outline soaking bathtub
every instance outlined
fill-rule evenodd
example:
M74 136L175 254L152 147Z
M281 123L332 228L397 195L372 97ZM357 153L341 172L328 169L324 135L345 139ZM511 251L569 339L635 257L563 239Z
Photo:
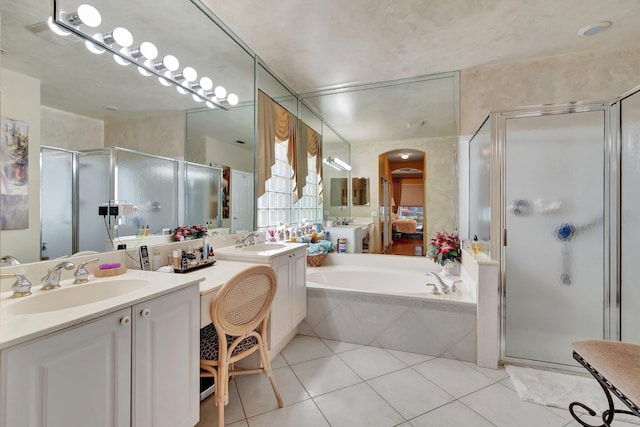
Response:
M432 295L432 288L426 283L437 283L436 278L425 275L427 271L439 272L440 268L428 258L370 254L329 254L321 267L307 267L308 315L299 327L299 332L323 338L410 352L450 358L472 362L476 362L476 301L475 286L465 281L456 283L457 291L451 294ZM453 278L444 278L446 283L451 284Z

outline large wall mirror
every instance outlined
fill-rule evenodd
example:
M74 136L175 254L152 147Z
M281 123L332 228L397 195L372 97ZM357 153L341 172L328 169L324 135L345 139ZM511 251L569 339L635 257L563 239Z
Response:
M424 183L424 243L438 231L452 231L457 229L456 164L456 149L458 141L458 73L443 73L436 75L328 90L300 95L302 100L321 116L350 146L351 177L373 177L368 184L370 196L369 204L351 200L348 207L325 206L325 220L343 216L365 218L374 223L374 232L377 236L374 252L384 251L381 231L384 226L377 210L370 206L382 206L380 176L386 176L391 184L393 172L408 167L420 169ZM344 173L337 175L335 170L326 166L323 171L327 183L332 177L350 176ZM420 163L410 156L405 159L401 154L422 152ZM391 211L392 200L396 199L391 188L385 211ZM397 158L385 158L386 153L397 152ZM385 162L379 163L379 156L383 156ZM325 157L330 148L325 145ZM351 183L351 192L356 183ZM339 141L334 147L340 147Z
M28 124L29 131L29 219L27 228L1 231L2 255L11 254L24 263L40 259L41 228L40 198L49 198L47 206L70 203L59 187L51 191L40 191L39 155L41 147L79 152L119 147L154 158L186 160L192 164L237 170L248 173L253 193L254 58L214 23L199 1L142 0L134 2L119 0L97 0L90 2L102 14L102 24L91 31L105 33L119 26L127 28L133 36L132 50L145 41L153 42L161 56L174 55L183 67L192 66L200 77L207 76L239 97L240 103L227 111L209 109L190 95L179 94L175 87L162 86L156 76L143 76L134 64L123 66L116 63L110 53L94 54L87 49L84 42L73 35L65 37L54 34L45 23L53 11L53 0L4 0L1 5L2 75L2 116ZM173 223L157 223L154 232L166 227L173 227L186 220L204 223L214 209L203 204L184 214L182 205ZM146 213L145 221L151 222L155 211L168 209L167 203L153 203L154 197L149 197L149 205L140 206ZM57 0L57 8L74 12L83 1ZM79 184L69 182L69 192L76 191L70 187L106 178L84 174ZM74 221L77 227L89 227L77 211L65 221ZM95 233L103 243L108 237L103 225L99 223ZM144 190L133 174L123 185ZM98 218L98 207L90 203L86 216ZM247 228L254 228L254 216L250 213ZM68 255L69 248L51 255ZM185 147L185 134L190 142ZM197 175L197 170L192 168L192 176ZM205 216L199 220L197 212Z

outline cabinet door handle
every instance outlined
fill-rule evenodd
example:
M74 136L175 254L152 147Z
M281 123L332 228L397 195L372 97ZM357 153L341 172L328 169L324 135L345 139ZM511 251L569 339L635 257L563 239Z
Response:
M127 325L129 324L131 320L129 316L125 316L121 318L120 323L123 325Z
M149 317L150 313L150 311L147 307L146 309L141 310L140 315L143 317Z

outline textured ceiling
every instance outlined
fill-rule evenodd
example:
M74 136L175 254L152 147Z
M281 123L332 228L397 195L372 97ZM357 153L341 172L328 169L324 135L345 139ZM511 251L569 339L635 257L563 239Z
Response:
M534 0L381 0L374 2L367 0L282 0L275 2L204 0L211 10L297 92L303 93L325 88L362 83L377 82L469 68L498 61L513 60L564 54L571 52L608 48L637 47L640 39L640 0ZM613 27L595 37L584 37L576 34L580 28L597 21L613 21Z

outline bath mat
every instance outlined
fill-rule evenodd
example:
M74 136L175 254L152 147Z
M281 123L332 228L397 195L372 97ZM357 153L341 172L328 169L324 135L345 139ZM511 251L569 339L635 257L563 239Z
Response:
M547 406L555 407L568 410L570 403L577 401L583 403L596 411L599 416L608 406L606 398L602 389L595 379L591 377L568 374L540 369L527 368L510 365L505 365L506 370L521 400ZM614 426L616 420L640 424L640 419L622 414L616 414L614 418ZM627 409L625 405L614 396L614 404L617 409ZM577 413L587 413L582 408L575 408Z

